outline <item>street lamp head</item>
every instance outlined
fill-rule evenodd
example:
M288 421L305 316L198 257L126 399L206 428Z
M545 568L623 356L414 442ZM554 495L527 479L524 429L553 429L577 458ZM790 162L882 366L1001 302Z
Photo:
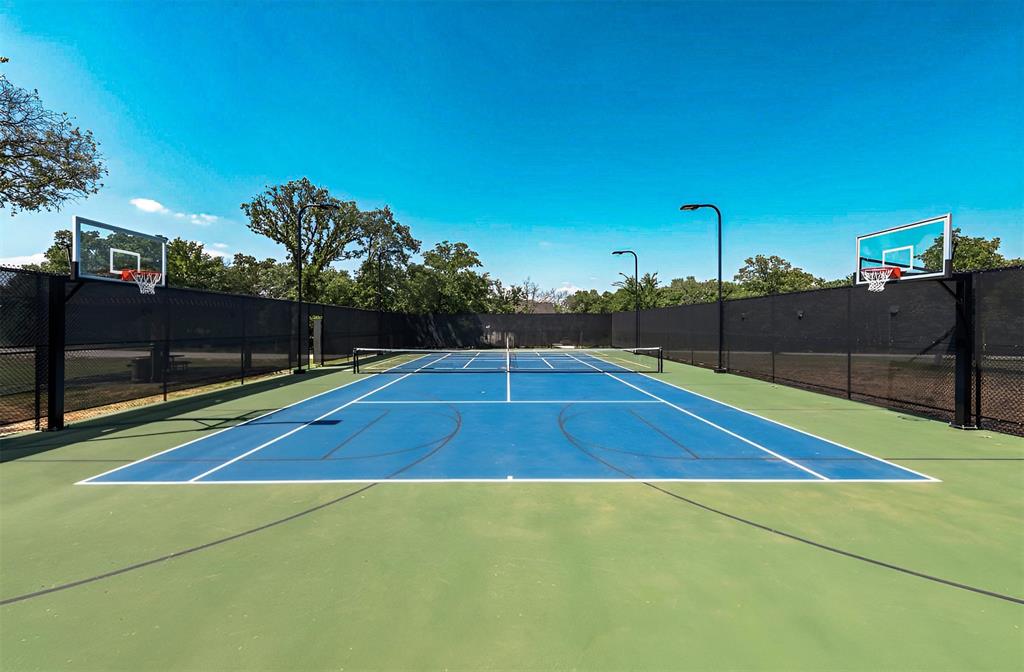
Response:
M680 210L685 211L691 211L696 210L703 206L699 204L685 204L680 207Z
M612 252L613 255L620 255L625 254L625 251L621 250L617 250Z
M335 204L331 203L322 203L318 204L314 204L310 207L321 209L332 210L338 210L339 206Z

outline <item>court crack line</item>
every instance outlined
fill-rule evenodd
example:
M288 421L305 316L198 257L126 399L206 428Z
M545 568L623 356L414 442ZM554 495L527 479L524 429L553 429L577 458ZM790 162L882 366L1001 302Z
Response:
M568 441L587 456L603 464L609 468L647 487L680 501L703 510L781 537L849 558L940 584L1014 603L1024 605L1024 599L932 575L909 568L866 556L776 528L711 506L673 492L657 484L638 479L630 473L595 454L588 450L583 442L565 428L564 410L559 416L559 426Z
M276 520L218 539L90 577L0 600L0 607L16 603L92 583L188 555L246 537L306 516L347 500L367 491L383 482L391 479L434 456L460 432L462 427L462 416L457 409L453 407L455 427L434 449L406 465L387 475L382 481L368 484L344 495Z

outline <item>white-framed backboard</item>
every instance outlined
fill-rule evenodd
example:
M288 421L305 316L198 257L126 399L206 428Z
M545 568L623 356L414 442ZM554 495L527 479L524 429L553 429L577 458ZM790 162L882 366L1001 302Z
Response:
M72 255L72 274L75 279L85 279L133 283L132 279L123 277L123 271L152 271L161 273L160 286L166 286L166 238L135 231L74 215L73 220Z
M885 266L899 268L901 280L911 280L949 277L952 272L952 230L951 213L856 237L856 261L855 284L868 284L862 273L863 269Z

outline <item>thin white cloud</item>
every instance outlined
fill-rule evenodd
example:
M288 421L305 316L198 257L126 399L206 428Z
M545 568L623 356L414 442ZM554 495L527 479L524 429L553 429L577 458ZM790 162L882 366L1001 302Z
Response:
M37 253L30 255L0 258L0 265L11 267L20 267L29 264L40 264L46 260L44 253Z
M145 212L166 214L170 211L156 200L145 198L134 198L129 201L133 206Z
M161 203L153 199L145 198L132 198L129 202L138 209L148 213L154 213L173 216L174 218L184 220L199 226L208 226L220 220L218 216L202 213L193 213L173 212L167 208Z
M225 259L229 259L233 257L233 254L225 249L227 245L220 243L215 243L209 244L203 243L205 253L215 257L220 257Z
M572 294L578 291L586 291L585 289L577 286L569 282L563 282L558 289L558 291L567 293Z
M552 242L544 240L542 240L538 242L538 246L542 248L550 248L554 246Z

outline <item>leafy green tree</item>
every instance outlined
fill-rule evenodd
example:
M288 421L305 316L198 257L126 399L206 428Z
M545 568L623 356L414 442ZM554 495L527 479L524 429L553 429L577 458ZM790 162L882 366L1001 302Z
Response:
M665 288L663 294L666 305L697 304L717 301L718 291L717 279L712 279L699 281L692 275L685 278L676 278L671 280L669 286ZM723 296L729 296L735 289L732 282L726 281L723 284Z
M249 220L249 229L283 245L287 251L289 261L296 267L300 258L303 266L303 298L312 301L320 300L319 292L322 287L320 276L332 262L360 255L363 250L346 248L364 237L361 229L362 217L355 203L342 201L332 197L326 189L312 184L306 177L270 188L247 203L243 203L240 207ZM297 221L301 206L328 203L338 206L335 210L310 208L305 211L302 222L301 250L299 244Z
M578 290L567 298L565 307L568 312L579 313L607 313L612 312L610 305L611 297L611 293L606 291L602 294L593 288L589 290Z
M277 262L274 258L268 258L261 261L250 255L236 253L230 265L225 268L225 290L235 293L271 298L292 299L296 297L294 271L290 264Z
M179 237L167 243L167 283L172 286L223 291L229 289L227 278L227 270L222 259L205 252L203 244L198 242L185 240Z
M39 264L26 264L23 268L57 274L70 275L70 260L72 245L72 232L68 230L57 230L54 234L54 240L50 247L44 252L44 261Z
M69 200L97 193L103 185L100 181L106 173L98 146L90 131L77 128L66 113L57 113L45 108L36 90L30 91L15 86L4 76L0 74L0 207L9 208L12 216L20 211L55 210Z
M952 232L953 238L953 271L960 272L998 268L1024 264L1024 259L1016 258L1006 258L999 250L1001 243L1001 238L997 237L990 239L982 237L974 237L964 236L959 228L954 228ZM938 269L942 267L943 250L941 238L936 238L932 245L921 254L921 259L925 267Z
M815 288L831 288L847 286L852 286L854 281L854 275L852 273L844 277L832 280L825 280L820 278L816 279Z
M348 271L327 267L321 277L322 286L320 290L321 301L325 304L343 306L356 306L357 285Z
M745 260L745 264L734 277L739 284L740 291L756 296L813 289L818 281L813 275L793 265L783 258L776 256L757 255Z
M445 239L423 254L424 264L410 264L409 271L408 294L409 299L408 310L415 313L443 313L448 314L485 312L488 307L489 277L474 270L482 266L478 254L464 242L451 243Z
M662 306L662 289L656 273L646 273L639 278L639 283L632 277L627 276L621 281L612 284L621 288L619 292L616 292L615 303L621 305L620 298L628 300L628 310L633 310L638 305L641 310ZM624 295L623 297L619 297L620 292Z
M530 307L526 291L522 285L511 284L506 288L500 280L495 279L491 283L489 290L488 307L487 313L529 313Z
M353 301L359 307L392 311L401 311L405 303L404 294L408 283L409 265L414 254L421 250L421 242L413 237L409 227L398 223L391 210L386 206L382 209L361 213L362 246L366 257L356 274Z

